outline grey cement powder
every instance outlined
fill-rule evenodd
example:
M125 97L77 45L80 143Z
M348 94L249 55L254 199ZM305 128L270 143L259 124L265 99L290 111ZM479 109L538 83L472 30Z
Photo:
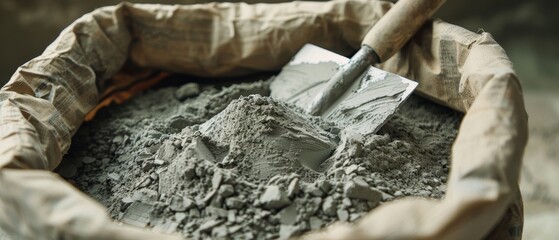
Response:
M364 136L354 132L343 131L334 124L321 118L305 116L299 108L269 98L269 81L259 82L237 84L221 89L189 83L179 88L165 88L148 91L121 105L109 107L100 111L95 120L82 126L74 138L73 145L57 171L78 187L106 206L114 219L136 226L153 228L165 232L181 232L184 236L199 239L210 237L220 239L266 239L285 238L323 227L336 221L354 221L383 202L407 196L415 196L441 198L444 194L449 165L451 144L456 136L461 115L413 95L388 122L375 134ZM333 155L322 163L322 157Z

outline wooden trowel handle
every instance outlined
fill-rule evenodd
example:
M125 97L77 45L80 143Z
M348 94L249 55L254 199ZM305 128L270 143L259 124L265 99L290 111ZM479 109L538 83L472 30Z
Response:
M392 56L401 49L404 44L411 38L424 23L446 0L399 0L371 29L366 35L362 43L363 45L367 45L373 49L380 59L379 62L383 62Z

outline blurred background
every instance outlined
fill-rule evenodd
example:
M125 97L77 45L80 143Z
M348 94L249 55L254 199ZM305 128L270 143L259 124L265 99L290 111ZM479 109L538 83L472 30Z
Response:
M553 184L559 183L559 117L559 16L559 2L548 0L523 1L519 0L472 0L468 1L448 1L438 13L437 17L475 32L485 31L491 33L503 47L513 62L524 88L525 100L529 116L530 139L526 150L521 180L521 186L525 207L525 216L524 239L556 239L559 233L559 188ZM98 7L116 4L120 1L110 0L82 1L76 0L0 0L0 86L4 86L18 66L39 55L53 41L62 29L80 16ZM203 0L162 0L140 1L132 0L129 2L176 4L190 4L208 2ZM271 0L265 1L248 0L244 2L281 2Z

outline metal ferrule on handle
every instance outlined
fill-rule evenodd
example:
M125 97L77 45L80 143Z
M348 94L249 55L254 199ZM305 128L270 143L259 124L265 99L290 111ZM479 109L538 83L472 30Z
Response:
M369 31L364 38L360 49L357 54L352 57L349 63L345 65L331 78L320 92L313 100L310 105L306 110L308 114L315 115L321 115L345 92L356 78L362 74L370 65L387 60L398 51L415 33L424 23L446 0L399 0Z

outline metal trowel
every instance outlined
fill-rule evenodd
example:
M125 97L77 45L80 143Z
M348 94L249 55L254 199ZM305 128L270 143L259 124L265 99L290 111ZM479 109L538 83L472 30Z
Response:
M417 83L400 76L375 68L371 64L379 63L389 58L397 52L438 8L443 4L445 0L399 0L370 30L364 38L361 49L350 59L311 44L305 45L282 70L272 83L271 94L273 98L292 103L306 110L308 114L317 115L330 119L341 120L344 127L352 127L360 129L362 134L373 133L377 131L416 87ZM367 124L367 128L359 127Z
M292 59L275 78L271 86L271 96L276 99L291 103L306 110L308 114L321 116L326 119L336 123L343 131L356 133L364 135L375 133L390 117L409 96L417 86L416 82L371 66L383 61L395 54L442 4L445 0L399 0L371 29L364 38L361 49L350 59L311 44L306 44ZM306 166L318 166L320 162L312 163L301 162Z

